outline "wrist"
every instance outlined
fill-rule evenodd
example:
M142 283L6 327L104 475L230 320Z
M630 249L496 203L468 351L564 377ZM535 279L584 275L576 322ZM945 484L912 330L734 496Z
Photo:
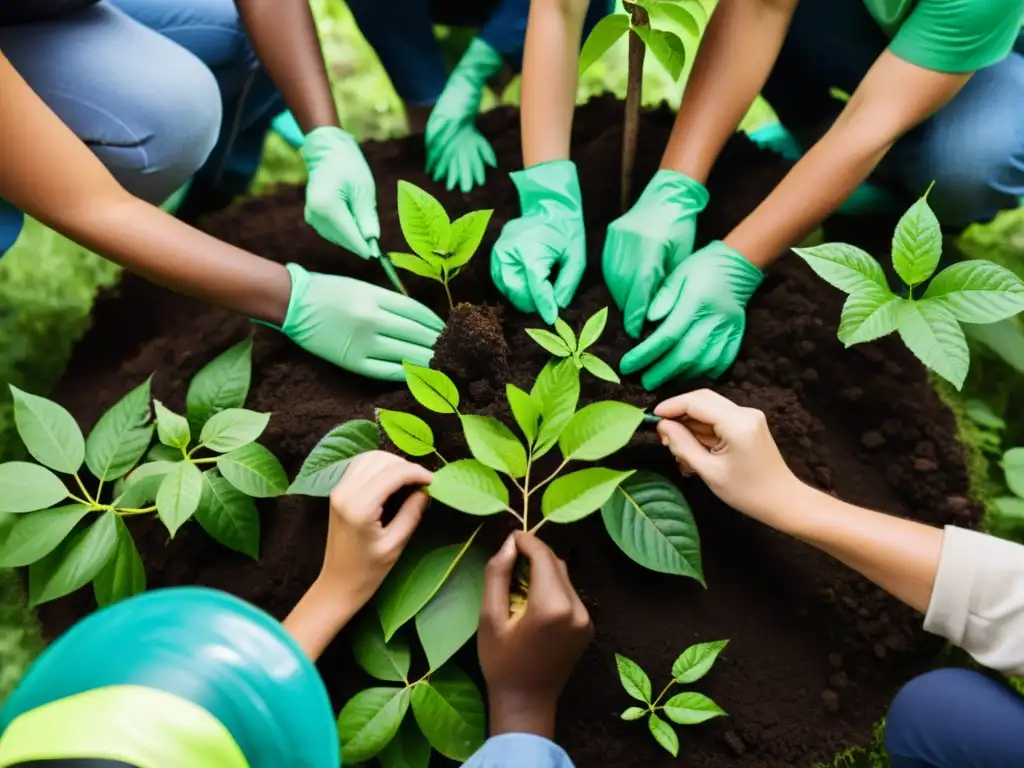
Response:
M760 498L770 500L751 508L750 516L778 531L802 539L806 537L816 518L820 516L823 504L833 500L829 495L804 483L794 475L790 474L765 493L759 494Z
M489 714L490 736L496 736L508 733L525 733L554 740L557 707L557 698L513 692L489 690Z

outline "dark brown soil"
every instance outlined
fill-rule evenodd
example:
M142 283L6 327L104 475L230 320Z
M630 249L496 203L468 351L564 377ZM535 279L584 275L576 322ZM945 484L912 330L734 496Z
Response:
M685 766L690 768L811 766L854 744L864 744L897 688L933 658L941 643L923 634L918 617L829 558L743 518L715 500L697 480L680 480L700 524L708 590L691 580L650 574L619 553L595 516L572 527L550 527L544 534L566 560L597 626L596 638L563 698L558 736L581 768ZM844 351L835 336L842 298L791 256L781 259L750 304L748 332L738 363L714 388L741 403L765 409L784 455L801 478L856 503L936 524L972 524L980 510L967 501L968 479L952 416L931 389L922 368L895 339ZM512 183L496 174L486 187L467 196L442 191L424 176L422 143L414 139L367 146L366 153L377 180L385 250L403 247L395 210L396 180L405 178L437 193L454 216L483 207L497 210L479 257L454 286L456 300L474 303L457 311L437 349L436 363L459 382L467 412L505 416L504 382L528 387L546 356L522 331L539 323L501 305L488 277L488 252L501 227L519 209ZM245 320L128 278L96 308L95 327L81 344L56 396L87 426L133 385L155 371L154 393L172 407L182 408L188 379L204 362L255 329ZM264 529L260 564L229 553L190 525L172 543L155 520L134 525L152 586L203 584L230 590L283 617L319 570L326 523L326 501L297 497L262 504ZM318 438L340 421L373 415L373 406L416 410L404 389L357 378L303 353L274 331L256 327L253 385L248 406L275 413L264 439L293 475ZM656 746L643 723L623 723L617 716L630 702L617 682L613 654L620 651L638 662L663 686L675 655L692 643L729 637L732 642L713 672L696 686L723 706L731 716L682 731L682 756L677 762ZM573 140L587 211L591 268L566 319L576 328L594 311L610 302L598 268L604 228L616 216L621 104L601 99L579 110ZM206 223L211 233L266 256L381 282L379 267L354 260L327 244L303 223L302 189L287 189L222 214ZM738 138L728 146L711 182L711 205L701 218L704 239L722 234L757 203L785 169L779 162ZM326 655L320 666L337 705L368 681L353 664L344 637ZM517 114L499 109L481 119L505 171L520 166ZM637 187L653 173L673 117L664 110L644 116ZM612 463L677 475L651 431L644 429ZM647 407L669 392L649 394L631 380L620 389L585 376L583 402L615 397ZM85 593L44 608L41 615L53 635L93 608ZM615 364L630 346L615 310L596 353ZM418 278L406 276L412 291L444 312L442 294ZM466 521L436 509L428 525L454 536ZM463 452L456 428L445 431L446 454Z

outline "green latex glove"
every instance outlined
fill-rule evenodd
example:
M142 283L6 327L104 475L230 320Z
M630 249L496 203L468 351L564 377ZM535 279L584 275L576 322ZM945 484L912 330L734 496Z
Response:
M537 312L546 323L553 324L560 309L569 306L586 267L586 247L580 187L575 165L570 160L546 162L510 175L519 193L522 216L507 223L493 249L491 259L491 276L495 285L520 311L528 313ZM559 273L552 287L550 274L557 265Z
M465 194L476 185L483 185L487 166L496 167L497 161L491 145L476 128L475 122L479 111L482 94L488 80L501 70L503 61L499 53L477 37L471 43L452 73L427 122L425 132L428 171L436 183L444 181L449 191L457 187Z
M726 371L736 358L744 334L746 304L763 279L763 273L734 249L718 240L695 252L676 267L652 302L648 316L651 321L664 320L653 334L626 354L621 363L621 373L630 374L646 368L641 382L646 389L654 390L677 376L692 378L704 375L716 378Z
M292 281L292 290L285 321L280 330L303 349L346 370L372 378L393 381L405 381L403 360L426 367L433 356L433 346L444 325L443 320L422 304L401 294L350 278L308 272L297 264L287 264Z
M325 126L316 129L307 134L301 149L309 174L306 192L305 219L326 240L349 250L367 260L375 255L369 241L379 240L380 232L373 176L355 138L340 128Z
M709 194L703 185L683 174L669 170L660 170L655 174L634 206L609 226L603 252L602 265L605 281L617 306L623 312L625 331L634 338L639 338L651 302L667 274L692 253L698 215L707 206Z

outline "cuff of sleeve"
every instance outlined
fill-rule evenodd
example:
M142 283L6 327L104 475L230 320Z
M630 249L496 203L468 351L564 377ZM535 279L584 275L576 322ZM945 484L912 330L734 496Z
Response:
M509 733L490 738L478 752L465 764L464 768L573 768L573 763L563 748L546 738L532 734L516 733Z
M253 322L279 331L292 338L292 330L296 324L299 311L298 306L310 279L309 273L300 265L293 263L287 263L286 268L291 279L291 291L288 306L283 324L279 327L272 323L257 319L252 319Z
M563 207L569 212L580 214L582 210L582 198L577 169L574 162L570 160L552 160L510 173L510 177L517 190L523 215L554 205Z
M984 561L990 538L983 534L951 526L945 526L937 574L923 627L928 632L944 637L955 645L963 648L975 580L979 574L978 563Z

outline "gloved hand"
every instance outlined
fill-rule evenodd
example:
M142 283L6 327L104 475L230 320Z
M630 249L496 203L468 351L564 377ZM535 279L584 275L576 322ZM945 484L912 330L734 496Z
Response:
M683 174L669 170L660 170L654 175L641 196L632 208L609 226L603 252L602 263L604 278L616 304L623 313L625 331L634 338L639 338L651 301L666 276L692 253L697 215L706 207L709 196L703 185Z
M301 149L309 174L306 193L305 219L326 240L350 250L365 259L380 255L372 249L370 241L378 241L380 234L373 176L354 137L337 127L324 126L307 133Z
M303 349L349 371L372 378L394 381L405 381L403 361L427 367L433 355L433 346L444 325L440 317L419 302L395 292L349 278L308 272L297 264L287 264L292 282L292 291L284 323L280 330Z
M571 161L563 160L544 163L509 174L519 193L522 216L507 223L493 249L491 260L491 276L496 287L523 313L537 312L546 323L553 324L560 308L565 308L571 302L586 267L586 248L581 196L576 167ZM553 288L550 282L550 273L557 264L559 272Z
M648 315L651 321L664 320L653 334L625 355L620 365L623 375L646 369L641 382L646 389L654 390L676 376L693 378L704 374L716 379L735 361L745 329L745 306L763 278L763 273L734 249L720 241L715 241L696 252L676 267L652 302Z
M482 93L488 79L501 70L503 61L499 53L480 38L475 37L453 71L427 122L425 132L427 156L427 169L436 183L445 180L448 191L458 186L463 193L469 192L475 185L483 185L485 178L485 165L496 167L497 161L492 147L477 129L475 123L479 110Z

